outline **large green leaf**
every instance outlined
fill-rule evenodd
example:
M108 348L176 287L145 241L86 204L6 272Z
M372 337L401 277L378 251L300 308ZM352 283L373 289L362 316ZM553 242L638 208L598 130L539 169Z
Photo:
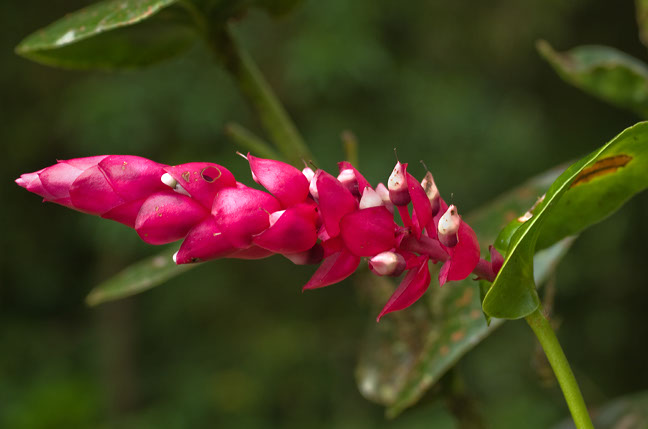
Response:
M562 53L555 51L546 41L538 41L538 49L541 54L564 80L581 89L599 98L621 107L632 110L644 117L648 116L648 66L641 61L614 48L602 46L581 46Z
M593 413L593 423L597 429L648 429L648 391L635 394L626 396L617 399L601 407L597 407ZM553 429L571 429L575 427L571 418L558 425L553 427Z
M356 373L357 382L362 394L369 399L389 407L388 415L393 416L414 403L461 357L501 324L502 320L494 320L490 327L486 324L481 308L481 301L477 282L467 279L460 282L452 282L442 288L431 287L425 296L428 304L418 304L403 312L392 313L378 324L372 323L361 352ZM482 209L466 218L476 231L484 252L506 223L527 210L558 176L563 169L555 169L534 179L501 197ZM566 240L536 256L538 282L546 278L571 242ZM372 276L365 288L377 306L383 305L394 288L390 281Z
M76 69L88 69L92 68L105 69L130 68L148 65L168 58L188 49L196 39L197 34L192 25L186 10L173 4L180 4L182 0L105 0L70 14L29 36L20 43L16 49L17 53L28 58L48 65Z
M172 256L176 249L174 246L173 250L166 250L157 255L138 262L128 267L116 275L92 289L86 299L87 304L93 306L106 302L123 298L142 292L159 285L176 276L188 270L198 266L198 264L192 264L176 265L173 261Z
M539 305L534 279L533 257L538 243L543 247L583 229L611 214L633 195L648 187L648 122L643 122L630 127L599 149L570 166L551 186L542 202L530 212L528 220L520 223L511 238L504 264L483 302L483 309L489 316L510 319L522 318L533 312Z

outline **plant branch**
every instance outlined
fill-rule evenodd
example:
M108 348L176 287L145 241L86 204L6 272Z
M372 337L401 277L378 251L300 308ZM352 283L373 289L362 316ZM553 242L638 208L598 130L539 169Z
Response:
M274 144L289 162L295 165L300 165L303 160L312 160L313 156L281 103L249 54L236 39L230 27L224 29L216 30L212 29L207 40L211 49L220 59L226 69L237 83L241 91L256 112L263 127Z
M557 378L577 429L593 429L593 425L578 385L564 353L552 328L549 322L542 312L541 306L537 310L525 318L527 322L537 337Z

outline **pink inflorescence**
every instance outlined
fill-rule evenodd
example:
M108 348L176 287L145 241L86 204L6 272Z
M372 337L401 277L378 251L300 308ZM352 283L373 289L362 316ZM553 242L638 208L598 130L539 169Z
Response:
M454 205L448 206L442 198L430 173L420 182L407 172L407 164L397 163L386 188L381 182L374 188L349 162L340 162L337 178L319 168L316 172L307 167L301 171L283 162L259 158L247 154L253 179L269 192L253 189L237 181L229 170L218 164L198 162L169 166L136 156L118 155L99 156L67 160L33 173L23 174L15 183L49 201L80 211L120 222L134 229L145 242L158 245L183 240L174 260L178 265L222 258L259 259L280 253L296 264L321 264L303 289L315 289L339 282L351 275L358 267L362 258L367 258L370 270L377 275L398 276L405 273L404 278L379 315L406 308L420 298L430 284L429 262L444 262L439 274L439 283L464 279L474 270L480 276L492 277L499 267L480 259L479 247L474 231L460 217ZM396 210L404 225L397 224L394 219Z

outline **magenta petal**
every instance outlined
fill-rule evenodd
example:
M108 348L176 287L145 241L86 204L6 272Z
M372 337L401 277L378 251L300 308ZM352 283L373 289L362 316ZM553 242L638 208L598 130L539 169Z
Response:
M306 204L299 204L295 206L287 209L272 226L253 238L253 243L268 250L278 253L294 253L306 251L314 246L317 241L317 233L315 225L317 218L317 213L313 206Z
M137 216L146 198L142 198L137 200L132 201L117 206L111 210L101 215L102 218L114 220L123 224L131 228L135 228L135 224Z
M110 155L100 155L98 156L92 156L88 157L76 158L67 160L57 161L60 163L64 163L81 170L86 170L86 169L99 164L103 160Z
M101 215L126 202L117 194L99 166L94 166L87 169L73 182L69 192L72 203L75 209L85 212L97 215Z
M214 217L210 216L209 217L191 229L180 247L175 259L177 264L183 264L195 262L199 262L228 256L238 250L226 238L221 232Z
M264 187L279 200L284 207L290 207L302 202L306 199L309 193L309 182L301 171L291 165L278 161L254 157L248 153L247 157L255 181Z
M356 210L358 206L357 200L347 188L334 177L328 173L322 170L318 170L315 177L319 200L320 213L327 232L330 237L334 237L340 234L340 229L339 223L343 216Z
M432 219L432 208L428 197L418 180L409 173L407 173L407 179L408 189L412 202L414 215L413 220L414 231L417 238L420 238L422 230Z
M40 182L45 190L51 195L53 200L66 198L70 196L70 188L75 180L83 173L83 170L79 169L64 162L61 162L44 169L39 173Z
M323 287L337 283L343 280L352 274L358 267L361 258L347 251L341 251L326 257L308 282L303 288L303 290Z
M395 233L396 229L392 214L383 206L379 206L355 211L344 216L340 223L341 236L347 248L353 253L358 256L372 256L395 247L396 243Z
M437 213L427 225L426 227L426 231L429 237L434 239L438 239L438 224L441 217L447 212L448 206L446 202L441 198L439 198L439 210Z
M235 187L237 182L231 172L223 166L217 164L205 162L192 162L174 166L166 167L163 169L172 176L177 182L183 188L196 200L209 210L212 206L215 196L221 189Z
M239 250L227 256L227 258L237 259L252 260L263 259L271 256L275 254L274 252L267 250L257 246L251 246L251 247L244 249Z
M471 227L466 222L462 221L458 231L458 241L457 245L451 248L445 248L451 257L445 262L439 273L439 282L441 286L447 281L455 281L462 280L469 276L478 264L480 257L480 251L478 242L475 234Z
M374 189L370 184L365 178L350 162L346 161L338 162L338 166L340 173L344 170L349 169L353 170L356 179L358 184L358 191L361 197L367 187Z
M50 201L56 198L48 192L44 187L40 179L39 174L45 169L35 172L22 174L19 178L15 180L15 183L29 191L38 195L49 201Z
M104 158L98 165L101 170L116 193L126 201L132 201L147 197L153 193L165 190L169 188L161 182L161 177L165 173L164 169L165 165L137 156L121 155L112 155Z
M239 248L244 248L250 246L254 235L259 234L269 227L269 214L281 209L280 204L273 196L265 192L250 188L239 187L235 188L226 188L221 190L213 201L212 213L217 221L219 228L233 245Z
M403 309L408 307L418 300L428 288L430 283L431 278L428 266L428 257L422 256L417 258L417 263L415 268L411 269L402 281L396 290L389 299L385 306L377 317L378 322L385 314Z
M147 198L140 210L135 223L135 228L141 239L150 244L164 244L184 238L192 227L209 215L205 208L191 198L169 190L156 193Z

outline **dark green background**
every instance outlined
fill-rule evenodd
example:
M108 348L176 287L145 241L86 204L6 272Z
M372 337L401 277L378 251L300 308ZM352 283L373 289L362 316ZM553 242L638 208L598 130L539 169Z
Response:
M68 72L37 65L13 55L13 48L26 35L86 3L30 0L0 4L1 43L2 237L0 300L0 428L106 427L149 428L219 427L234 428L271 427L294 428L453 427L452 419L434 393L395 421L384 421L381 407L362 399L354 384L354 362L365 329L373 323L374 311L359 298L352 281L301 295L300 288L313 270L276 257L261 261L219 261L208 263L148 293L112 304L88 309L82 300L92 287L134 261L157 251L123 226L47 204L13 184L14 178L62 159L108 153L136 154L169 164L203 160L225 164L242 181L251 182L247 166L221 131L231 119L259 131L256 121L227 76L200 45L183 57L143 71L116 74ZM534 50L535 39L546 38L559 50L586 43L608 44L645 60L648 51L639 43L632 2L583 1L388 2L332 0L325 2L308 1L280 20L253 10L239 25L241 35L299 126L322 168L333 170L342 153L339 135L344 128L354 130L360 142L360 168L371 182L385 181L394 164L393 147L420 177L419 158L426 161L442 190L464 214L537 173L588 153L640 118L597 101L564 84ZM597 406L612 398L648 388L645 260L646 256L648 197L644 192L610 219L584 233L557 271L555 317L560 322L559 335L590 405ZM467 356L458 366L491 428L545 428L568 415L558 388L546 379L529 329L520 321L507 324Z

